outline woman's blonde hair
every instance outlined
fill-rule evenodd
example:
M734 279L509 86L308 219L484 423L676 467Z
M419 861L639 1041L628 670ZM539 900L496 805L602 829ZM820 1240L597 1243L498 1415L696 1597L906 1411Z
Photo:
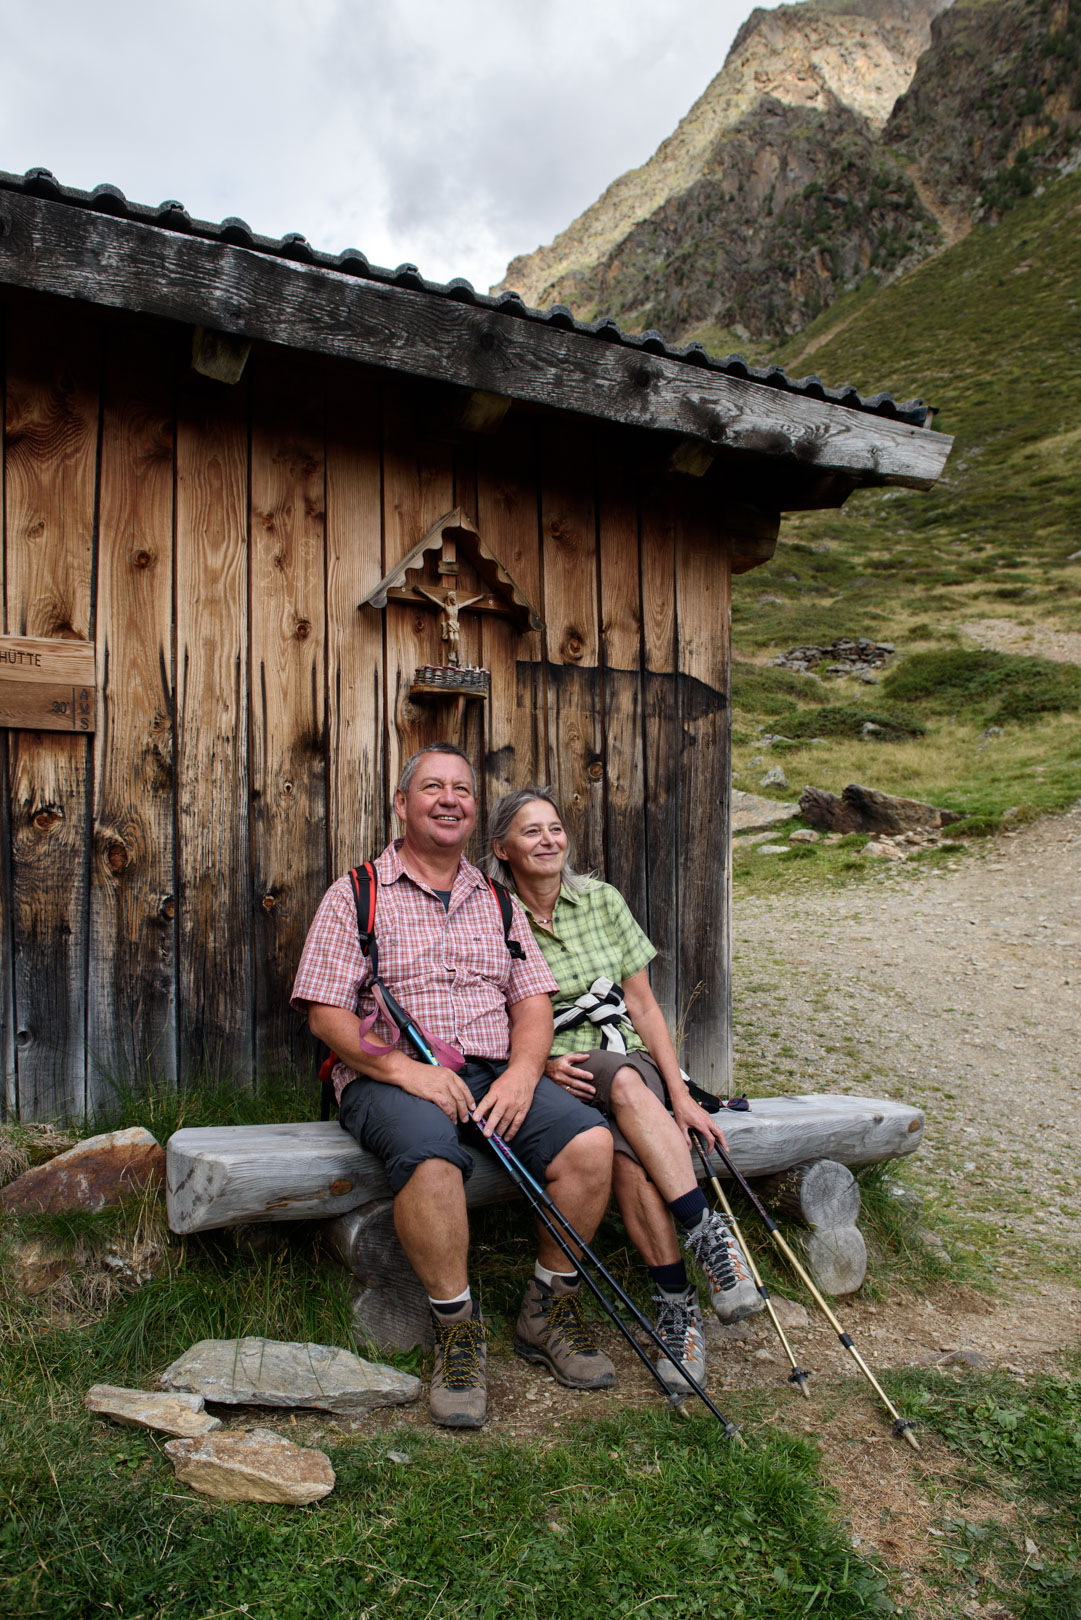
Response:
M524 806L536 800L544 801L553 809L566 830L566 824L559 804L549 786L531 784L507 794L496 803L490 814L488 828L488 852L482 864L489 876L502 883L513 892L517 892L512 871L508 863L495 854L493 845L497 841L504 842L517 815ZM596 881L594 874L583 874L576 871L570 862L573 851L571 838L568 831L567 857L562 870L562 884L570 893L581 894L593 887Z

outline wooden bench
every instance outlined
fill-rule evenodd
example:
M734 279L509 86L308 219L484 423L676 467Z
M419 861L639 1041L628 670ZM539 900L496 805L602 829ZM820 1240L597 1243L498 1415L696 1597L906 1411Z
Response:
M185 1128L167 1142L167 1206L170 1229L181 1234L249 1223L315 1219L325 1221L325 1243L366 1284L354 1305L359 1326L376 1344L403 1349L428 1337L427 1303L394 1235L389 1187L380 1160L361 1149L336 1121L232 1127ZM913 1153L922 1139L925 1118L919 1109L892 1101L852 1096L814 1095L752 1099L748 1112L726 1110L721 1118L733 1161L747 1177L786 1177L787 1205L815 1225L813 1214L800 1207L799 1184L819 1200L820 1211L845 1211L822 1218L839 1223L819 1233L819 1254L809 1256L820 1283L828 1292L848 1292L862 1281L866 1253L854 1223L860 1200L847 1170ZM512 1183L490 1154L481 1154L466 1188L467 1204L476 1206L518 1196ZM809 1165L836 1164L837 1174L804 1179Z

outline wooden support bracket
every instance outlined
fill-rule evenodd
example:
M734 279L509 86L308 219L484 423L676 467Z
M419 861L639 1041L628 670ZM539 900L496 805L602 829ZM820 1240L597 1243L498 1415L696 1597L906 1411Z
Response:
M192 348L192 369L201 375L233 386L240 381L252 346L252 341L201 326L196 326L193 331Z

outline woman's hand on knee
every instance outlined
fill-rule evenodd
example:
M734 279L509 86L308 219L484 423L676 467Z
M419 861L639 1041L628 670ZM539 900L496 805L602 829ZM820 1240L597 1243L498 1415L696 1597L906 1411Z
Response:
M716 1120L717 1116L710 1114L688 1096L673 1103L674 1116L688 1145L692 1145L692 1132L705 1139L708 1148L718 1145L727 1151L727 1141Z
M566 1091L588 1102L596 1094L590 1071L580 1066L588 1057L588 1053L571 1053L549 1059L545 1066L545 1075Z

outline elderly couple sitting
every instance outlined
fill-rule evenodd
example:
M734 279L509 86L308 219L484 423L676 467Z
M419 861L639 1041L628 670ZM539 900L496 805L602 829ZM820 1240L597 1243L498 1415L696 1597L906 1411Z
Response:
M559 806L547 788L532 786L505 796L491 815L487 868L516 896L508 935L490 884L462 855L477 822L476 780L469 758L455 746L439 742L407 761L393 803L404 833L374 861L378 882L375 931L381 980L421 1028L466 1056L462 1068L426 1065L402 1049L371 993L372 965L362 949L349 877L329 888L310 927L291 1000L338 1058L333 1077L341 1125L386 1164L399 1240L430 1300L436 1331L429 1406L435 1423L476 1429L485 1419L485 1328L471 1293L467 1265L469 1234L464 1187L480 1145L473 1120L498 1131L588 1244L614 1191L623 1220L653 1279L657 1330L678 1361L701 1384L706 1376L702 1316L684 1256L701 1270L720 1321L732 1323L762 1307L743 1255L722 1218L710 1210L691 1166L690 1131L724 1144L718 1125L691 1097L647 973L654 950L616 889L574 871ZM540 1226L537 1262L518 1317L513 1349L573 1389L605 1388L614 1382L613 1363L597 1346L580 1308L579 1276L547 1230ZM676 1368L658 1352L658 1367L673 1395L689 1390ZM365 1040L359 1011L382 1045Z

